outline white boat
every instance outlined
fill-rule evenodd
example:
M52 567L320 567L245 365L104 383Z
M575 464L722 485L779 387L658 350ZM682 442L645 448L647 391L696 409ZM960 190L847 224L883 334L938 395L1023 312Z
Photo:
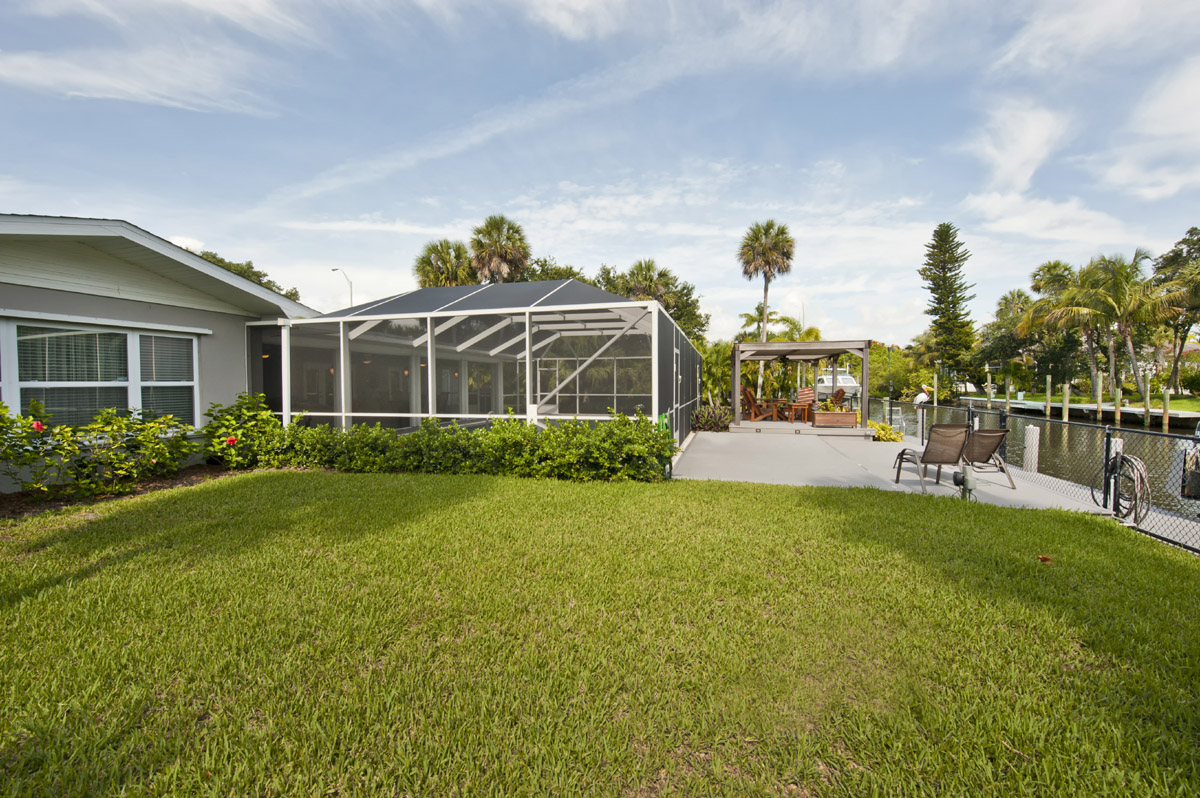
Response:
M828 397L839 388L845 391L846 397L858 397L861 387L857 380L844 368L837 368L837 383L835 388L833 384L832 369L824 369L818 376L816 384L816 392L819 399Z

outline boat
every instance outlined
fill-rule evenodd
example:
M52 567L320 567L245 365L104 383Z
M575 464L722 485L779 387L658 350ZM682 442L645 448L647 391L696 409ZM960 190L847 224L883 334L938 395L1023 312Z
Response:
M818 376L816 384L817 399L827 398L838 388L844 390L847 397L858 397L861 390L859 382L844 368L838 368L836 388L833 384L832 369L823 369Z

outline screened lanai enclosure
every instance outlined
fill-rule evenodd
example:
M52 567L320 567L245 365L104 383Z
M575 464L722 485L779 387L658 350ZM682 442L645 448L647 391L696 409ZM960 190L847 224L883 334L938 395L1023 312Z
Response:
M284 423L382 424L400 430L419 426L423 418L481 424L510 413L542 425L565 419L609 420L613 413L666 418L677 441L687 434L699 396L701 357L664 310L655 301L633 301L574 280L425 288L317 317L249 325L250 389L263 394Z

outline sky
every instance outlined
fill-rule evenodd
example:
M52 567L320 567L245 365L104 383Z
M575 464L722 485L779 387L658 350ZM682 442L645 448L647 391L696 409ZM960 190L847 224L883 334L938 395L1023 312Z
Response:
M465 239L486 216L503 213L523 226L533 253L590 273L650 258L696 286L714 338L730 338L762 297L762 281L743 278L735 253L748 226L770 218L787 225L797 243L792 270L771 283L770 307L819 327L824 338L868 338L903 345L928 326L927 294L917 273L936 224L951 221L971 254L964 273L975 286L972 316L985 323L1003 292L1027 286L1030 271L1051 258L1081 264L1098 254L1167 250L1200 216L1200 2L1145 0L1032 1L844 0L789 2L610 0L5 0L0 3L0 212L124 219L176 243L256 264L318 311L333 309L355 303L414 289L412 262L430 239Z

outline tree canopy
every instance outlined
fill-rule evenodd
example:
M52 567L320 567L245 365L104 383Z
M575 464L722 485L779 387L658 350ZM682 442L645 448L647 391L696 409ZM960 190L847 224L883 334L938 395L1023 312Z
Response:
M209 262L294 301L299 301L300 295L296 288L285 289L264 272L254 267L253 262L249 260L240 263L227 260L215 252L208 250L202 250L198 255Z
M414 261L414 271L420 288L446 286L455 286L476 284L480 281L465 244L460 241L441 240L428 242L421 253Z
M497 283L518 281L529 263L530 251L522 226L502 215L494 215L486 218L482 224L474 228L470 243L471 257L480 282Z
M710 316L701 312L695 285L681 280L668 269L658 267L652 259L638 260L628 271L623 272L608 266L601 266L595 284L604 290L635 300L645 300L652 299L659 302L688 338L694 341L702 340L708 328Z

